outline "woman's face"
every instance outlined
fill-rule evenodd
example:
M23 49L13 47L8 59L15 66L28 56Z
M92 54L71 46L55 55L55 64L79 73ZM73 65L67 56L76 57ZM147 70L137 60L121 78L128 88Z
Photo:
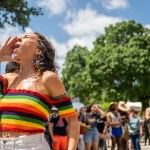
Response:
M37 43L38 38L36 34L32 33L24 35L21 36L18 36L18 40L17 41L14 45L13 51L14 57L14 58L22 61L23 60L31 60L31 61L35 58L38 51L37 44L38 46L38 41Z
M85 113L86 111L85 107L84 109L83 107L80 111L81 113Z
M98 108L99 107L95 104L94 104L91 109L93 113L94 112L97 112Z
M111 109L111 111L116 111L118 109L118 105L116 104L112 104Z

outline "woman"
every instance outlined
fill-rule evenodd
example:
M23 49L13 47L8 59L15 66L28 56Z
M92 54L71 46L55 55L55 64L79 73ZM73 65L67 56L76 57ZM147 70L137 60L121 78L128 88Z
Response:
M0 79L0 87L1 95L0 100L1 106L0 104L1 122L0 149L5 149L5 150L13 148L16 149L27 149L44 150L48 150L49 146L44 138L45 123L48 119L51 107L54 105L58 108L59 112L62 117L65 117L69 125L68 146L68 150L75 150L76 148L79 131L79 126L76 112L75 111L72 106L70 99L67 95L64 87L61 81L56 74L56 66L54 60L55 55L55 51L51 43L43 36L36 32L16 37L12 39L9 37L5 43L0 49L0 61L13 61L19 63L20 69L18 73L12 73L4 74Z
M81 124L80 127L80 132L78 141L77 150L84 150L85 149L85 145L83 140L83 136L84 132L82 130L82 123L78 122ZM86 111L85 107L81 107L79 110L75 110L78 112L78 116L79 120L82 115L83 113L84 115Z
M115 148L116 142L117 144L118 150L121 150L122 134L123 136L122 125L120 115L117 111L118 107L118 103L114 102L111 102L109 106L109 112L107 114L107 120L108 124L110 127L110 132L112 144L111 150L114 150Z
M106 141L106 136L107 122L106 116L104 112L102 113L105 115L101 115L99 118L98 120L97 118L97 128L99 132L99 150L107 150ZM100 105L99 104L98 106L101 111L102 109Z
M128 144L129 136L129 118L128 113L130 109L130 108L125 102L121 101L120 101L118 105L118 112L120 113L122 125L123 125L123 134L124 132L122 139L122 150L128 150L129 148L128 149L129 142Z
M99 118L99 114L96 114L97 112L102 113L102 112L98 107L96 104L91 104L87 106L86 113L81 115L80 119L81 125L82 126L83 126L88 129L87 130L83 135L83 139L85 144L85 150L96 150L98 149L99 133L97 127L97 119Z
M139 150L141 149L140 144L140 135L142 135L142 123L141 119L138 115L136 111L132 109L131 112L131 116L129 118L130 128L129 133L130 131L130 137L132 142L133 148L133 150Z

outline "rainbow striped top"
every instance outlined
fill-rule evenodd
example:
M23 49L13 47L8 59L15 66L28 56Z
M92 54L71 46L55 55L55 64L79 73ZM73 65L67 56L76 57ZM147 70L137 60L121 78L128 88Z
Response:
M45 128L45 123L47 122L50 112L52 106L56 106L58 108L59 112L62 117L75 115L76 113L72 105L71 101L69 97L56 101L53 100L37 92L35 92L28 90L11 90L6 88L5 85L5 80L1 75L0 77L0 127L0 131L13 130L11 131L30 133L40 133L44 132Z

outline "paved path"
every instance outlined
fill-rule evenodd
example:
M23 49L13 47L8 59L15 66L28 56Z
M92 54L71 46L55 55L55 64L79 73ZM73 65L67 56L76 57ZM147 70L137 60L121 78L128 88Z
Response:
M141 143L141 150L150 150L150 145L147 144L145 147L144 143Z
M150 150L150 145L147 144L146 147L143 142L139 143L141 144L141 150ZM111 150L111 148L109 146L107 150ZM109 145L111 145L111 141L109 141ZM118 148L114 149L117 150L117 149ZM107 140L107 142L108 142L108 141Z

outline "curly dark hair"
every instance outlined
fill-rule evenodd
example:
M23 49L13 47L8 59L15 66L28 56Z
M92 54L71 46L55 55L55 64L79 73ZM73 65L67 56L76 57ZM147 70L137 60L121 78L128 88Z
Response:
M38 57L33 60L33 65L36 65L36 70L41 74L45 71L52 71L56 73L57 73L57 68L58 68L55 62L55 50L51 42L46 39L45 36L44 36L37 32L34 32L34 34L36 34L38 38L38 46L37 44L39 51L40 49L41 53Z

